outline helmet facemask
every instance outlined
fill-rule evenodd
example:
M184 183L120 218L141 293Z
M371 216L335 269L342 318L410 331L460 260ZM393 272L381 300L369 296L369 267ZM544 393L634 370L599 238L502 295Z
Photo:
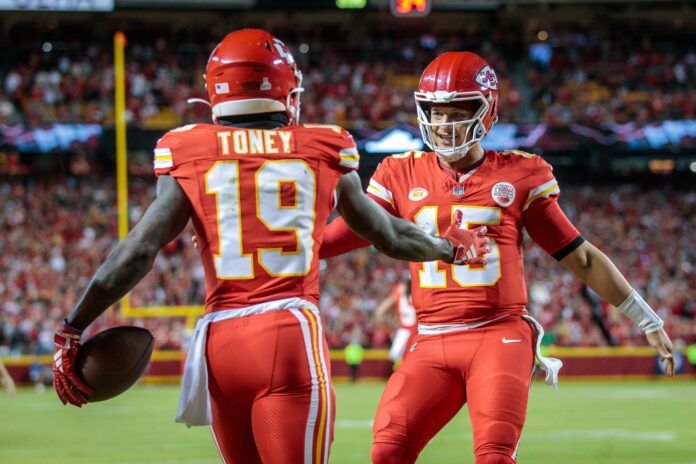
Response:
M417 112L417 117L424 143L439 156L444 160L450 162L456 161L464 157L472 147L482 139L487 133L483 119L488 113L490 105L484 96L479 92L416 92L415 96ZM471 118L459 121L436 123L431 122L431 109L433 105L454 106L463 102L476 102L481 103ZM432 133L443 127L449 127L451 134L451 143L446 146L438 145ZM466 126L463 138L458 129Z
M295 64L295 75L297 79L297 86L289 92L286 101L286 107L289 119L289 125L298 125L300 118L300 98L305 89L302 86L302 74Z

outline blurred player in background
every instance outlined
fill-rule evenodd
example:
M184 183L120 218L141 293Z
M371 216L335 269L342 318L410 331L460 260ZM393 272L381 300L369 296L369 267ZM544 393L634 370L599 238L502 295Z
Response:
M157 177L157 196L133 230L111 251L74 309L55 334L55 386L61 400L81 407L92 393L74 371L82 330L146 276L159 250L179 235L190 218L193 222L205 271L207 289L206 314L198 323L187 357L177 419L189 425L212 425L213 436L225 463L327 463L333 433L334 411L327 348L316 306L318 299L318 250L326 221L334 205L357 232L392 257L417 260L441 259L447 262L485 262L486 237L453 224L444 239L425 233L414 224L392 217L363 193L357 172L359 156L351 135L337 126L298 125L301 75L287 46L263 30L248 29L231 33L212 51L206 70L206 86L215 124L194 124L169 131L160 139L155 150L154 166Z
M385 298L378 306L375 310L374 318L378 321L382 321L386 319L387 313L392 307L396 310L398 321L398 327L396 332L393 336L392 342L389 354L389 359L397 364L401 361L406 350L410 348L417 333L417 322L416 313L412 301L410 280L404 282L400 282L395 285L390 295Z
M480 142L498 118L498 81L492 68L478 55L466 52L443 53L426 67L415 94L418 120L424 141L433 152L411 152L386 158L374 173L367 192L390 213L414 222L432 234L444 229L456 212L461 212L468 227L487 225L492 249L486 265L453 266L438 262L410 264L414 304L418 317L418 334L411 352L387 383L374 420L373 463L414 463L426 443L468 402L477 464L514 464L525 417L535 353L547 373L547 383L555 385L561 361L540 356L539 349L543 328L527 314L522 254L523 228L539 245L604 298L637 323L665 362L667 375L673 375L672 345L659 317L636 292L606 256L581 236L557 204L559 189L550 165L538 156L518 151L503 152L483 151ZM322 259L367 245L339 219L327 227L321 254Z
M16 387L14 381L0 359L0 386L4 386L9 396L13 396L16 392Z

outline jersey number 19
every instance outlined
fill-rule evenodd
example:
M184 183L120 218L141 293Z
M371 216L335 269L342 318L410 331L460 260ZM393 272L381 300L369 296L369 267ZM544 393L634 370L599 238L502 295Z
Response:
M272 276L277 277L306 276L309 272L313 257L316 189L315 174L303 160L268 160L255 171L254 183L257 217L270 232L294 232L296 251L287 253L281 248L258 248L256 257L260 266ZM216 203L217 232L219 240L219 251L213 258L218 279L254 279L254 253L244 253L241 206L242 198L238 159L216 162L205 175L206 193L215 195ZM283 205L281 201L281 184L293 184L296 199L292 205Z

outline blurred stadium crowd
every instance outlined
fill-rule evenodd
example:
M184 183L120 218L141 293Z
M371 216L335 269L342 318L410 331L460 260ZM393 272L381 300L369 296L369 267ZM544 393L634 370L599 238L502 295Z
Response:
M291 45L304 73L303 119L336 123L352 128L363 127L382 128L397 122L414 122L415 112L412 95L423 67L439 53L450 50L473 50L483 55L497 71L502 87L501 122L567 124L575 123L598 126L618 125L633 121L643 125L656 120L695 118L696 104L696 72L696 53L691 43L678 35L676 30L667 31L641 23L627 23L623 26L595 24L588 31L567 25L527 31L513 29L492 33L483 26L469 25L458 35L413 31L382 31L351 45L344 30L299 31L282 25L270 28ZM19 44L32 44L32 49L5 49L0 74L0 124L25 124L33 128L56 122L110 123L112 118L113 72L109 38L87 42L58 35L55 41L21 40ZM164 37L175 32L134 36L127 47L128 123L143 127L166 128L207 119L209 112L203 105L189 106L186 99L204 96L201 72L216 39L210 31L197 31L192 37L173 44Z
M696 57L692 30L671 14L669 27L657 27L647 19L605 21L600 7L592 6L600 12L576 22L535 22L522 14L516 19L466 15L454 34L430 21L410 28L380 22L368 28L357 15L347 22L324 26L299 24L279 18L260 24L290 44L304 74L303 121L340 124L348 128L383 128L398 122L416 122L412 93L424 66L439 53L450 50L474 50L486 58L497 72L501 88L501 122L591 126L613 128L629 123L642 126L658 120L696 119ZM2 178L0 186L0 354L52 353L54 324L70 310L117 236L115 179L91 174L86 153L71 157L71 175ZM696 192L621 185L616 187L562 185L561 205L583 234L607 253L661 315L672 338L696 343ZM59 27L57 22L37 20L33 23L0 19L0 32L14 44L0 50L0 126L42 127L56 122L112 124L113 70L110 30L119 20L99 28L86 20ZM140 11L127 23L127 118L130 126L166 130L185 123L209 121L209 108L187 104L187 98L204 97L202 71L212 47L231 27L223 21L211 26L171 24L153 15L139 27ZM644 337L629 321L582 288L582 284L530 241L526 243L525 263L530 300L529 309L547 327L547 342L564 346L644 343ZM407 264L389 259L368 248L321 263L322 313L330 346L341 347L356 341L372 347L388 347L395 322L375 322L371 313L406 273ZM204 279L197 252L190 244L191 228L160 254L151 273L133 290L131 302L136 306L199 304L204 301ZM183 318L127 320L110 311L89 328L95 332L112 325L134 323L155 332L158 349L179 349L187 336ZM148 168L133 166L129 188L131 224L137 221L155 192Z
M60 177L0 183L0 301L0 355L53 352L52 337L56 321L67 315L90 277L116 239L114 179ZM625 185L618 187L565 187L561 196L563 208L585 237L607 252L665 321L672 338L696 343L696 208L696 195ZM389 295L392 285L406 275L406 263L394 261L367 248L322 263L321 284L322 291L321 308L330 347L341 347L356 341L372 347L388 347L394 324L373 321L372 313L381 300ZM529 310L548 328L548 342L563 346L608 344L593 316L593 311L615 344L644 344L644 337L629 320L584 292L581 283L532 242L526 242L525 265L530 299ZM190 241L192 228L159 255L153 270L132 292L133 306L199 304L204 300L204 281L199 258ZM95 332L115 324L141 324L154 332L159 349L178 349L185 337L185 322L182 318L122 320L117 313L108 312L90 328ZM151 180L143 178L131 182L131 221L137 220L154 193Z

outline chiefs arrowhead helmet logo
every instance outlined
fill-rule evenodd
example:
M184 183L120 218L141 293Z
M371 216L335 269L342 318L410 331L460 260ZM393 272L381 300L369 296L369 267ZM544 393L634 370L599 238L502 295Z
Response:
M487 65L479 71L475 79L477 83L486 88L493 90L497 90L498 81L495 73L490 66Z

